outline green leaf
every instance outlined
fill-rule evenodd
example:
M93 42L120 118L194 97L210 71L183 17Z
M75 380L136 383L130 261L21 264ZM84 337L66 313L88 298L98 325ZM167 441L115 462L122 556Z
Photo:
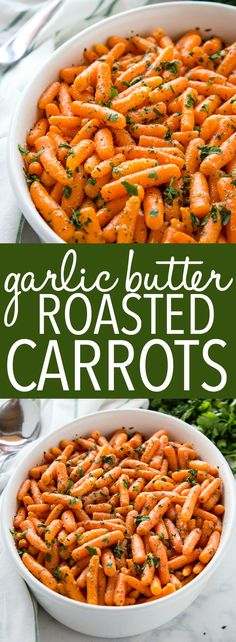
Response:
M115 465L114 464L114 455L103 455L101 458L101 462L105 464L107 464L111 466Z
M114 113L116 112L112 113L108 115L106 120L112 122L117 122L118 118L118 113Z
M138 515L135 517L136 525L138 525L143 521L148 521L150 519L149 515Z
M207 104L203 104L201 107L201 111L206 111L204 112L209 113L210 108L209 107Z
M69 198L72 192L72 188L70 186L66 185L65 185L63 190L63 194L67 200Z
M29 150L21 146L21 144L18 144L18 149L22 155L25 155L29 154Z
M123 182L122 180L122 185L125 187L126 191L129 196L136 195L138 195L138 190L136 185L133 185L128 182L129 181L124 180Z
M213 145L213 146L204 145L200 147L197 148L202 151L200 151L200 159L203 160L209 155L214 153L217 154L221 154L222 152L222 150L218 147Z
M54 572L54 576L60 581L62 580L62 574L60 568L57 566Z
M168 128L166 133L164 139L170 142L172 141L172 130L171 132L170 128Z
M192 94L187 94L187 102L186 100L185 104L187 108L191 108L197 101L196 100L193 96L190 95Z
M76 228L77 229L81 229L82 225L81 221L79 219L82 213L81 210L77 209L79 210L74 210L72 214L71 219Z
M153 179L157 179L157 173L154 171L153 171L149 173L148 176L149 178Z
M88 545L87 544L86 548L90 555L93 556L93 555L97 555L97 549L95 547L91 547Z
M94 185L96 184L96 179L95 179L91 177L87 180L88 185L89 184Z
M70 150L71 149L71 145L70 145L67 143L60 143L58 146L58 148L65 148Z
M218 51L214 53L209 55L209 57L208 55L209 59L213 61L216 60L220 59L222 56L221 51Z
M173 181L174 181L173 177L172 177L169 183L169 184L164 191L164 197L168 205L172 205L174 199L178 197L180 193L178 189L173 187Z
M121 546L119 540L115 548L114 549L115 554L118 559L120 559L123 553L123 547Z
M168 70L169 71L174 74L178 73L180 62L181 61L176 60L172 61L162 61L158 67L156 67L156 71Z
M151 399L149 407L154 410L172 415L196 427L208 437L221 451L228 461L234 473L236 473L236 399L163 399ZM195 469L189 469L190 480L195 484Z
M220 205L219 208L222 222L223 226L227 225L227 224L229 221L231 215L231 211L225 206L224 205Z
M151 211L150 209L149 216L154 218L158 216L159 215L159 211L155 209L152 209Z
M109 95L109 99L111 99L111 100L117 96L118 94L119 93L117 88L113 85L112 84L111 89Z

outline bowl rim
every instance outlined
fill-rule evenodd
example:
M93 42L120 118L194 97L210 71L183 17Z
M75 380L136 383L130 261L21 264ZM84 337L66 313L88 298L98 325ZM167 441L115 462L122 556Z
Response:
M66 423L58 429L40 438L35 445L20 461L14 472L3 493L2 502L1 519L4 545L11 556L11 561L15 560L19 574L24 577L27 584L27 577L37 589L41 589L47 595L62 604L69 605L73 608L82 607L86 609L98 609L105 613L105 609L109 608L110 613L117 612L117 607L104 605L93 605L81 602L77 602L67 597L54 592L36 579L24 565L19 556L12 537L9 531L9 527L4 518L7 507L8 494L11 494L11 489L14 484L14 476L36 449L52 438L59 442L61 433L62 435L69 426L73 432L73 426L83 423L84 420L92 419L97 416L103 416L116 415L119 420L119 415L125 412L131 413L133 418L135 414L141 414L145 417L147 413L156 417L158 422L158 417L167 417L171 420L174 430L181 426L187 426L194 441L194 435L198 434L203 443L210 443L213 453L216 453L222 465L231 497L230 514L230 521L227 526L227 530L214 556L199 575L196 576L191 582L180 589L180 590L161 598L160 603L178 599L181 595L184 596L194 584L194 588L202 584L207 575L209 578L218 567L226 552L228 543L232 537L236 520L236 504L235 481L231 470L228 463L223 455L215 445L202 433L195 427L174 416L152 410L139 408L118 408L98 411L78 417L71 422ZM134 609L139 610L156 605L158 601L154 600L153 602L144 602L143 604L129 605L119 607L119 612L126 613L128 607L129 611Z
M16 152L16 138L15 131L21 112L22 105L29 90L48 67L58 56L72 44L80 40L80 38L85 36L96 30L97 26L101 27L118 22L125 16L128 18L135 14L139 14L152 12L155 8L166 7L170 8L174 10L182 7L184 11L189 8L198 7L202 10L207 7L216 9L215 3L198 0L194 2L189 0L179 0L176 2L162 2L130 9L120 12L93 24L79 32L70 38L53 52L48 58L32 79L27 83L25 88L21 95L19 102L11 120L10 128L8 137L7 154L7 164L11 187L19 201L20 208L23 210L23 214L29 224L44 242L65 244L65 241L58 236L40 215L36 209L29 195L24 191L19 183L17 178L18 168L15 164ZM217 3L217 11L218 10L230 15L236 8L232 5L226 5L222 3Z

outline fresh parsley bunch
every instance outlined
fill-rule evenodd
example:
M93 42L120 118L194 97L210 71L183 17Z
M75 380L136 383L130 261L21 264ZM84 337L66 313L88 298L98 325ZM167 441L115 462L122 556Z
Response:
M165 413L170 414L192 425L194 425L214 443L224 455L228 461L234 474L236 474L236 399L163 399L151 399L149 405L150 409Z

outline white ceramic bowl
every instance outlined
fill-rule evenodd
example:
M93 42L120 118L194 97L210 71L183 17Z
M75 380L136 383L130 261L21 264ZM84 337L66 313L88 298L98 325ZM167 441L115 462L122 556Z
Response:
M22 169L22 161L17 147L18 143L25 145L26 132L33 126L37 116L37 99L48 84L57 78L59 69L81 61L84 47L91 47L98 42L104 42L112 33L124 36L130 35L131 31L142 33L149 32L156 26L162 26L171 37L175 38L186 31L198 27L205 38L214 33L220 35L227 44L235 39L235 26L236 8L226 5L201 2L167 2L169 3L146 6L116 15L91 26L68 41L52 55L26 88L16 109L12 123L9 137L8 154L8 164L10 179L19 205L29 223L43 241L50 243L64 243L45 222L37 211L30 197Z
M58 621L71 628L86 634L101 637L126 637L142 633L160 626L170 620L188 607L191 603L203 590L213 572L222 564L225 553L228 549L235 529L235 513L236 509L235 482L227 462L216 447L202 434L196 429L173 417L152 411L134 409L120 410L95 413L79 419L46 437L42 438L18 466L4 493L1 514L2 529L4 545L17 571L26 581L39 603ZM222 535L219 547L214 557L202 573L187 585L175 593L159 600L135 606L117 607L96 606L78 603L51 591L32 576L21 561L9 530L12 526L12 519L16 509L16 495L20 484L27 475L28 469L40 461L43 452L65 438L70 438L79 433L82 436L87 436L95 429L107 436L121 426L128 428L131 434L137 430L147 436L160 429L165 429L172 438L181 442L191 442L200 456L213 465L219 467L219 473L224 483L224 494L225 512Z

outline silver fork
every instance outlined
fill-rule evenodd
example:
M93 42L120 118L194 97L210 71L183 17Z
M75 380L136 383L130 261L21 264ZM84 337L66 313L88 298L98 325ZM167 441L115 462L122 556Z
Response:
M0 70L3 71L10 66L24 57L32 44L34 39L42 28L43 28L56 11L64 2L64 0L50 0L29 19L9 40L0 47Z
M34 400L26 399L18 400L17 398L0 402L0 471L1 473L6 463L13 457L27 444L35 440L39 435L41 428L40 415L39 408Z

